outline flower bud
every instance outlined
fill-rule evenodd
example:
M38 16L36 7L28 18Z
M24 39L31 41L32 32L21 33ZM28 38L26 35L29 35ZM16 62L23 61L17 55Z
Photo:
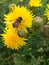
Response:
M16 7L16 4L10 4L9 7L10 10L14 10L12 9Z
M43 18L39 16L36 16L33 21L33 27L34 31L37 31L35 32L39 31L38 32L41 31L41 30L43 26L43 22L44 24L43 19Z
M45 25L44 28L43 32L43 36L48 37L49 37L49 25Z
M23 2L23 0L18 0L21 2Z
M25 37L26 36L26 32L22 30L18 30L18 35L21 37Z

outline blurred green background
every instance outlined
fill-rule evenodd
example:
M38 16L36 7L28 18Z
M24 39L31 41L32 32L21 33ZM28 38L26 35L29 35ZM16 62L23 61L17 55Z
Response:
M18 51L16 50L12 50L5 47L4 48L4 43L3 45L2 41L0 37L0 65L49 65L49 38L45 37L43 37L43 36L40 31L37 35L35 32L35 35L31 35L32 31L33 33L33 28L31 29L28 28L27 31L28 29L28 34L26 35L30 36L28 38L27 44L28 42L28 44L19 50ZM37 7L31 8L29 7L28 2L29 4L29 0L25 0L22 2L21 2L18 0L0 0L0 33L3 33L3 29L5 28L5 24L3 24L4 20L4 15L3 17L4 14L9 12L9 5L14 3L14 4L22 6L22 5L28 7L26 8L30 8L31 11L32 9L34 14L34 15L39 16L41 16L44 20L45 23L44 24L45 26L48 21L47 18L43 15L46 9L46 6L49 2L49 0L42 0L42 7Z

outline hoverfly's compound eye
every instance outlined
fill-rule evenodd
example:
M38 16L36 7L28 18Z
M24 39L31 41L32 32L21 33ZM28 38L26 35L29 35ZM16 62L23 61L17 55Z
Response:
M22 20L22 17L17 18L21 20Z

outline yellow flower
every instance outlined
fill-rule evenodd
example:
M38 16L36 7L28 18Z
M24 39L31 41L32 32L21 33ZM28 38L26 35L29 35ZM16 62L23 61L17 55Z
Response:
M31 16L33 15L32 12L25 7L23 6L21 7L19 6L16 7L16 6L12 8L11 6L12 10L13 11L11 11L6 15L5 13L4 17L5 16L4 20L8 23L11 22L11 23L16 21L14 20L17 20L20 16L22 19L22 20L20 24L17 29L18 30L22 29L25 30L26 30L27 27L31 27L33 18L35 16ZM7 24L10 25L12 24Z
M4 30L4 33L2 35L2 39L4 43L5 46L7 46L7 48L16 49L18 50L20 48L26 44L27 43L23 40L27 40L24 38L19 36L14 30L14 28L11 28L7 26Z
M6 23L6 28L4 29L4 33L2 34L2 40L3 40L5 46L7 46L9 48L10 47L11 49L17 49L17 50L23 46L27 43L24 40L28 40L25 37L22 37L18 35L18 31L21 32L20 34L22 34L22 33L25 34L27 30L26 29L27 27L31 27L32 24L32 21L34 16L32 16L32 13L30 12L30 10L28 10L26 7L22 6L22 7L18 6L17 8L15 4L12 4L11 9L10 11L9 14L6 15L6 14L4 15L6 17L4 19ZM16 25L14 24L16 20L16 24L17 24L17 26L15 27L13 26L13 24ZM19 21L20 23L18 23L18 21L19 19L23 19L21 21ZM25 33L23 31L25 31ZM18 25L18 24L20 24ZM17 26L19 26L17 27Z
M44 15L47 16L47 17L49 21L49 4L47 4L47 7Z
M37 7L42 6L41 0L30 0L29 5L30 3L31 8L33 6Z

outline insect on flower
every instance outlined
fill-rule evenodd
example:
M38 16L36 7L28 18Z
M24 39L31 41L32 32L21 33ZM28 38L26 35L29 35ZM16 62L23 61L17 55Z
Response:
M13 27L16 28L18 28L19 24L21 23L22 19L20 16L18 19L17 18L13 24ZM25 32L22 30L18 30L18 36L23 37L25 36Z
M18 19L17 18L13 24L13 27L16 28L18 28L19 24L21 23L22 19L20 16Z

